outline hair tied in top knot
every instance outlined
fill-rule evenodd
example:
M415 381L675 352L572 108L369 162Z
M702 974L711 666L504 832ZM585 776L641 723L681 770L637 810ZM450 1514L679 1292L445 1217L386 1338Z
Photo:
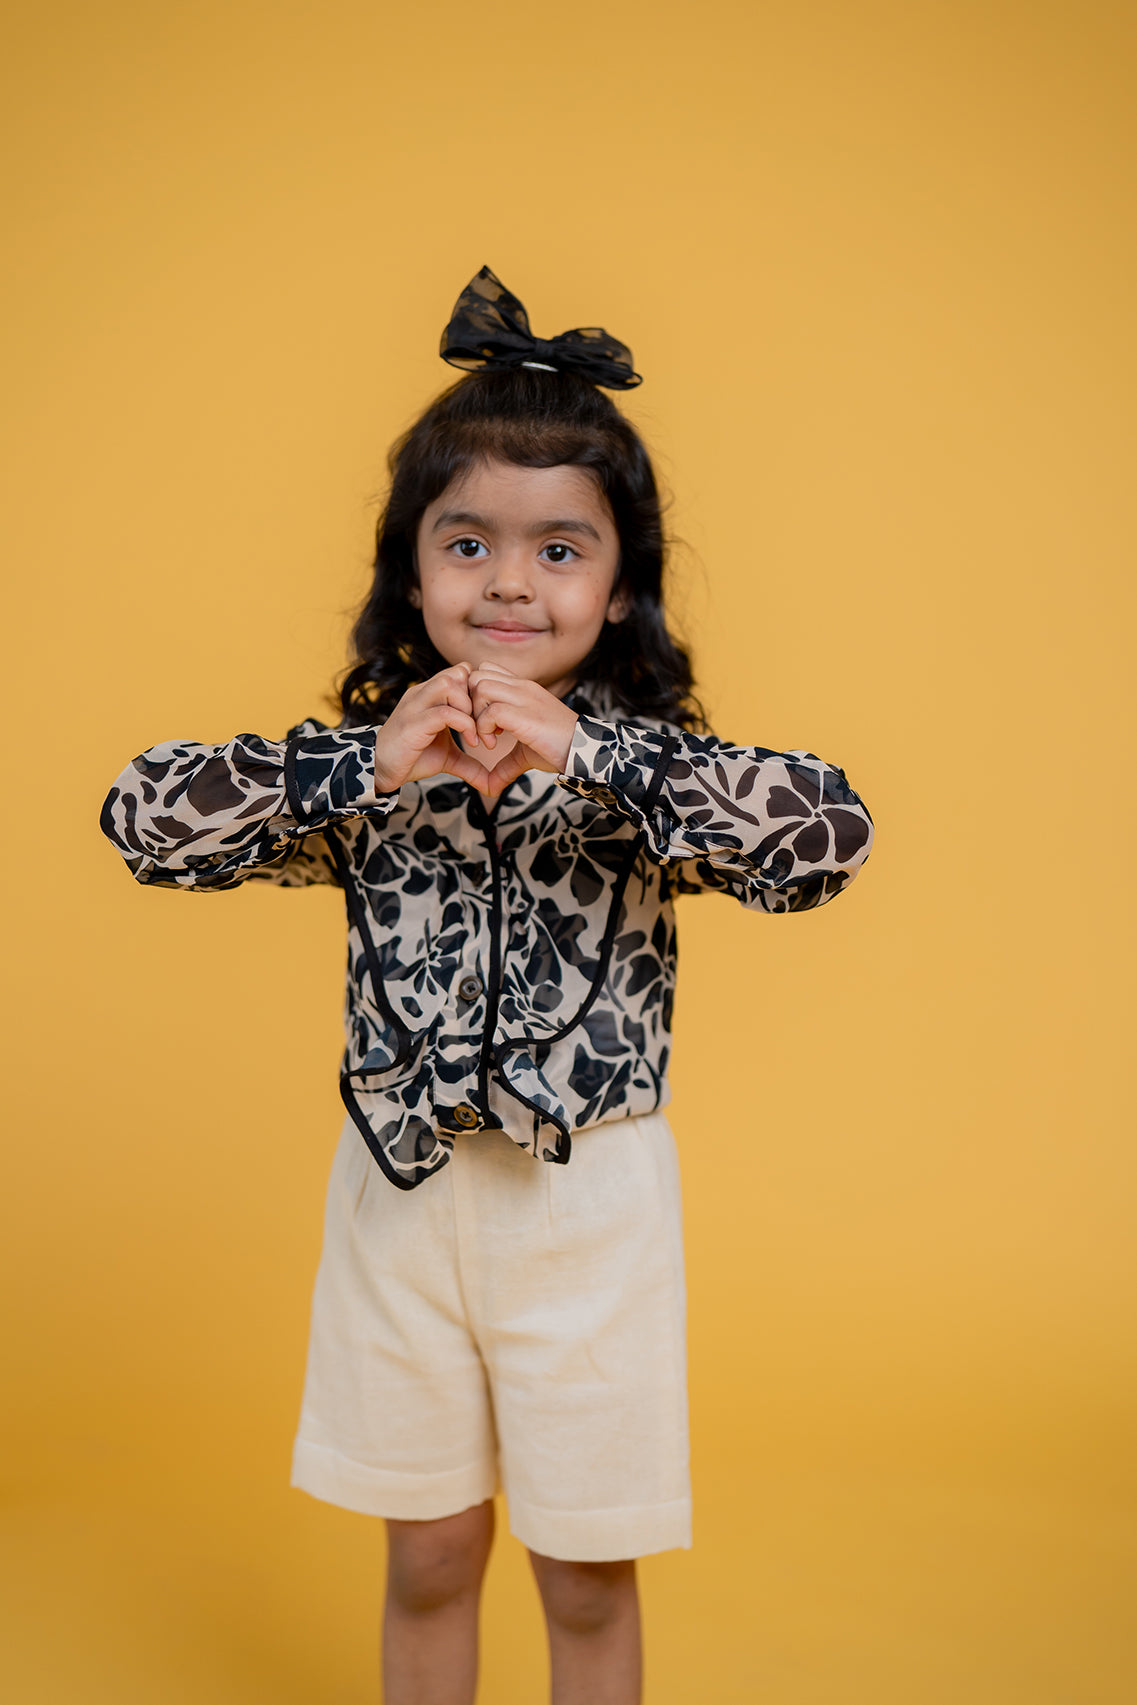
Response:
M601 328L577 328L548 340L533 337L525 308L485 265L461 293L441 340L440 354L447 363L467 370L515 368L521 366L574 373L594 384L610 389L631 389L643 381L634 370L631 351Z

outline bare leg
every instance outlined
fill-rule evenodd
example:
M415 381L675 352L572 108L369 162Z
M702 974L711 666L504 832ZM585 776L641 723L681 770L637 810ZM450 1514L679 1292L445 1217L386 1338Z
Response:
M641 1705L642 1665L639 1606L634 1560L604 1563L568 1562L529 1553L547 1619L552 1681L551 1705Z
M450 1517L427 1521L388 1521L388 1578L383 1633L383 1677L385 1705L472 1705L475 1696L478 1650L478 1613L481 1585L493 1538L494 1514L492 1500Z

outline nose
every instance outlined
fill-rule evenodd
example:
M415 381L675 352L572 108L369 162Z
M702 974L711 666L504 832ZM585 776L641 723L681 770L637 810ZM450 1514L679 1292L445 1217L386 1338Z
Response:
M484 587L485 597L509 603L532 601L534 594L534 579L527 552L522 547L499 550L492 559L492 567Z

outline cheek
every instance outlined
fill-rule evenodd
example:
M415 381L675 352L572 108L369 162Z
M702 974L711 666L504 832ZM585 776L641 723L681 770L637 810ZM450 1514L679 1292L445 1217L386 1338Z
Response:
M554 614L560 626L580 628L602 625L610 595L607 589L607 582L589 582L584 584L565 585Z
M432 574L428 572L420 580L423 615L428 622L444 622L460 615L469 604L468 589L464 581L444 574Z

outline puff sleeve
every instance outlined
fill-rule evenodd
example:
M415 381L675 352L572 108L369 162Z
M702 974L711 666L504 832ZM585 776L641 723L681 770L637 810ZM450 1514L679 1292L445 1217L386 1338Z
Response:
M869 854L874 831L871 816L840 770L805 750L778 752L758 746L735 746L711 736L658 731L632 723L608 722L581 715L571 743L560 785L615 809L633 820L643 833L645 854L658 865L671 865L670 883L678 892L725 891L747 906L770 912L804 911L825 903L848 885Z
M208 891L228 888L254 878L289 887L337 881L333 862L319 830L363 816L385 818L395 807L399 794L377 794L374 787L375 728L333 729L313 719L298 724L279 742L246 732L219 746L184 740L165 741L132 760L112 786L102 808L101 827L140 883Z

